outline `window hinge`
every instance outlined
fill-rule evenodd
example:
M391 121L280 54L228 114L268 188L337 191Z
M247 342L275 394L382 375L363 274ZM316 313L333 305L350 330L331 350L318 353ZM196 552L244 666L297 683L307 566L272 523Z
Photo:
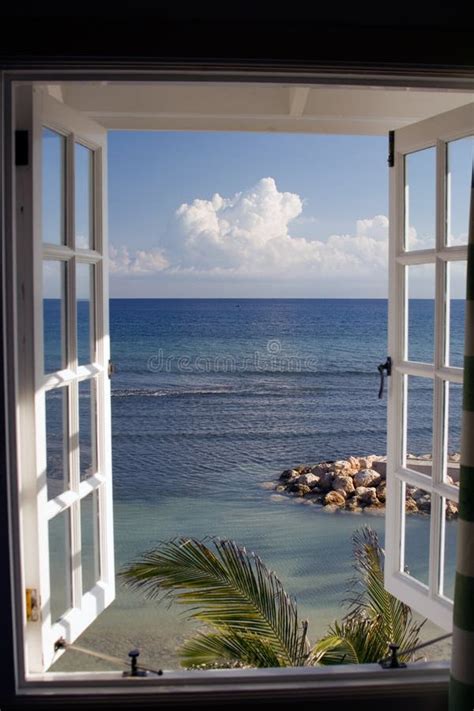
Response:
M110 360L108 362L108 377L111 378L114 373L115 375L116 371L116 367L114 363Z
M15 130L15 166L28 166L29 162L29 134L27 130Z
M395 131L391 130L393 131L389 131L388 142L388 164L389 168L394 167L395 158L394 153L395 135Z
M39 601L37 591L36 589L28 588L26 590L26 613L27 621L36 622L39 620Z

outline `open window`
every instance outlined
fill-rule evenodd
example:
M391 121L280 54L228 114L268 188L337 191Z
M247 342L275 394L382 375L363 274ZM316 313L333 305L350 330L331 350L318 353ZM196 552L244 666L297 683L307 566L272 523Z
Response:
M17 135L16 198L17 202L18 364L17 403L22 574L25 588L23 614L25 664L27 673L42 672L50 666L64 641L72 643L114 598L114 568L111 476L111 448L107 271L106 195L106 130L39 90L24 85L17 92L15 111ZM22 153L31 155L31 160L22 160Z
M389 319L389 351L392 361L388 426L388 489L386 519L386 585L389 591L438 625L448 630L452 629L453 582L445 575L448 538L453 536L457 509L459 474L452 459L452 428L460 429L463 354L450 348L450 311L455 305L453 294L465 299L469 204L469 181L474 129L474 103L395 131L390 186ZM422 350L417 349L412 329L421 327L411 317L412 298L426 298L426 312L423 327L426 331ZM421 412L432 412L431 444L429 451L416 451L418 418ZM422 574L411 565L414 548L423 549L427 564ZM465 223L460 231L452 219L455 207L459 213L461 198ZM426 513L415 522L410 514L414 495L418 501L417 507ZM460 161L468 166L462 184L458 176Z
M17 304L17 411L21 574L24 587L22 622L26 674L46 671L61 652L61 640L72 643L114 599L114 558L112 508L106 202L106 128L48 95L45 88L17 87L16 98L17 159L26 134L31 158L16 165ZM459 144L473 134L474 109L472 104L395 132L394 166L391 172L389 351L393 363L389 394L388 498L386 526L386 583L389 590L433 621L449 630L452 614L452 595L443 577L447 502L458 502L458 488L448 477L450 398L459 397L463 376L460 358L449 353L450 287L458 268L467 258L467 243L455 244L450 235L451 163ZM434 306L431 357L410 351L410 275L421 269L430 272ZM429 564L429 578L421 580L410 570L405 491L410 486L423 491L429 501L430 513L420 524ZM433 439L430 464L421 471L410 460L411 397L432 397ZM436 226L432 243L415 242L411 214L421 200ZM420 195L410 189L413 164L421 157L432 168L431 183ZM47 322L54 332L44 333Z

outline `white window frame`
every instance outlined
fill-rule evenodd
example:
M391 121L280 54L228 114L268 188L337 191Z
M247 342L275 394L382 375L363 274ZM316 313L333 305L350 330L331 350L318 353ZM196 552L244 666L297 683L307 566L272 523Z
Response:
M19 548L17 499L14 487L17 453L15 449L14 426L10 420L8 432L9 447L8 460L9 466L8 475L12 562L11 576L13 593L15 653L14 657L17 694L40 695L62 694L78 696L84 694L85 688L98 696L114 698L115 694L132 694L138 702L138 693L154 694L158 692L163 700L170 694L175 702L187 700L190 694L195 702L197 693L200 699L274 698L276 692L283 698L286 693L293 699L300 695L309 695L313 698L330 699L341 697L348 699L371 697L377 695L407 692L424 696L428 693L446 693L450 665L443 663L419 664L407 670L393 670L388 674L376 665L322 669L253 670L242 672L201 672L198 676L185 672L174 672L159 679L136 679L133 684L121 679L119 673L98 673L93 675L78 673L38 675L35 681L25 680L21 624L20 624L22 601L19 597ZM5 194L7 198L5 208L7 278L4 291L7 317L5 332L11 336L13 303L15 299L16 282L8 272L8 266L14 263L13 247L8 244L8 238L13 239L12 195L10 190L13 152L12 113L12 91L17 82L41 80L54 81L90 78L90 73L55 66L53 70L38 72L24 69L12 70L4 74L4 90L2 94L6 136L5 147L6 169ZM290 77L275 71L271 77L255 73L255 80L262 82L282 82L295 81L358 84L368 80L364 72L352 72L350 77L333 74L323 69L313 72L295 73ZM470 90L474 89L474 75L438 79L435 74L430 77L425 72L417 77L412 73L397 76L395 83L414 86L433 86L442 89L449 86ZM146 72L147 79L218 81L214 69L192 73L184 66L174 70L171 78L168 70L151 69ZM143 80L143 72L103 70L100 63L94 73L95 78L110 81L116 79ZM382 87L393 86L393 78L388 71L384 71L370 78L370 83ZM15 351L8 340L5 352L8 373L14 373L12 366ZM14 415L10 386L8 390L7 415ZM232 80L249 82L249 76L235 71Z
M17 277L19 285L17 331L18 393L17 397L19 478L18 485L23 591L22 615L26 677L46 671L64 651L57 644L60 639L71 644L115 598L111 453L111 417L110 408L108 300L108 257L106 220L106 130L47 95L42 89L26 85L18 88L15 98L15 126L29 132L31 155L29 166L16 167L16 202L26 207L18 210L16 227L18 243ZM64 138L64 218L65 240L63 245L46 243L41 232L42 128L48 128ZM62 289L63 369L45 375L43 361L43 266L46 261L64 264L65 283ZM68 480L64 492L48 500L47 475L45 398L52 390L67 392L66 402L64 455ZM70 607L57 621L51 617L49 521L65 513L68 517L66 555L69 547L68 571ZM75 144L83 145L92 151L92 218L93 248L85 249L76 247L74 210L75 192ZM78 361L76 268L80 263L91 266L90 301L90 342L93 347L92 362L80 366ZM79 383L94 383L95 401L90 403L91 437L96 442L93 474L81 481L80 460ZM81 547L81 507L85 496L93 496L93 544L96 560L96 583L89 591L83 591ZM35 607L32 613L28 608L26 590ZM21 436L26 430L35 433L32 439Z
M392 370L389 387L387 462L386 553L385 586L392 594L447 631L452 631L453 602L442 593L444 561L444 531L445 517L442 505L443 498L459 502L459 488L445 481L444 469L447 458L447 385L451 383L463 384L463 368L446 365L449 342L449 264L467 260L467 246L448 246L447 241L448 218L447 169L447 143L474 134L474 103L405 127L394 132L394 164L390 171L389 308L389 353L392 359ZM435 246L431 249L409 249L405 242L409 227L405 180L405 160L409 154L431 147L436 149L436 224ZM435 264L434 360L432 364L416 362L408 358L408 293L407 270L410 265ZM431 476L410 468L406 461L407 413L407 379L409 375L431 379L434 383L433 402L433 444ZM429 570L428 586L406 573L404 559L405 485L419 487L431 494Z

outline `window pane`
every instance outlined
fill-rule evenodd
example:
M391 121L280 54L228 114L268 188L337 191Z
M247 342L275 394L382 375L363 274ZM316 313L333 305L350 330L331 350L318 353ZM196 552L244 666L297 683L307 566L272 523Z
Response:
M405 171L406 201L405 205L406 219L405 250L411 250L435 248L435 240L436 196L435 192L436 182L436 149L432 147L405 156Z
M51 618L53 623L71 608L71 578L70 555L70 511L66 510L49 521L49 544L50 566L50 592Z
M447 239L448 245L466 245L468 240L470 193L474 140L472 136L447 143L448 185L448 222Z
M79 437L80 459L80 477L81 481L96 473L96 439L95 435L96 425L96 397L95 380L86 380L78 383L79 393Z
M90 264L78 263L76 267L77 314L77 346L78 360L79 364L85 364L90 363L94 360L93 343L93 297L93 268Z
M44 369L47 374L65 368L65 330L64 326L65 302L65 263L56 261L43 261L43 322L44 352Z
M405 533L404 570L407 574L424 584L428 586L429 568L430 530L431 496L426 490L406 485L406 507L404 519Z
M443 570L441 570L440 593L452 600L454 597L454 589L456 566L456 549L458 509L458 504L454 501L447 499L443 499L443 505L445 513L444 530L444 559Z
M450 382L447 386L446 392L447 428L447 436L446 459L444 467L444 474L449 483L459 485L459 478L461 439L462 411L462 404L463 388L462 384Z
M447 267L449 271L449 335L448 364L452 366L463 367L464 351L465 309L467 270L467 264L465 261L448 263Z
M42 135L42 238L44 242L55 244L65 244L65 198L65 137L47 128L43 128Z
M406 376L407 380L406 425L406 438L405 461L407 467L431 476L432 462L432 435L433 413L433 381L429 378L414 376Z
M435 264L424 264L406 267L408 323L408 334L407 355L409 360L430 363L434 363L435 299Z
M68 394L67 388L62 387L46 392L45 397L46 437L46 447L47 469L46 475L48 499L54 498L68 489L67 427L67 416Z
M82 572L82 583L83 593L87 592L96 584L99 579L99 555L98 544L99 540L98 533L99 526L98 511L98 501L97 503L98 492L94 491L81 500L81 550Z
M75 143L75 247L81 249L92 249L94 245L93 230L93 152L81 144Z

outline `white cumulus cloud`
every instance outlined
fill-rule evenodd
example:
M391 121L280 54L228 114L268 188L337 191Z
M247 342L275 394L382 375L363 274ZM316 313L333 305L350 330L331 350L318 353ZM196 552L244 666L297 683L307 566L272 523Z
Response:
M304 202L297 193L279 191L274 179L269 177L260 180L252 187L227 197L215 193L210 200L198 198L177 208L166 235L155 249L130 251L128 247L110 247L110 269L113 275L122 276L147 277L160 273L172 280L212 279L259 280L274 280L298 283L308 280L313 284L328 283L338 294L342 284L347 291L350 284L358 284L361 278L372 278L376 274L381 285L385 279L387 264L388 218L382 215L357 220L351 234L317 234L318 219L302 217ZM291 236L292 223L300 227L305 224L306 236Z
M302 214L303 202L298 194L279 191L273 177L262 178L254 187L226 198L216 194L209 200L196 199L191 203L181 205L176 212L176 223L169 244L173 255L171 261L175 269L182 271L204 272L243 276L272 275L291 278L298 275L307 277L315 272L327 277L329 269L332 275L349 275L356 268L364 273L386 267L387 250L388 218L382 215L356 221L355 235L333 235L323 240L311 235L307 237L291 237L290 224ZM314 229L310 222L308 230Z
M166 269L169 265L168 260L160 249L144 250L137 250L131 254L128 248L124 246L117 248L111 245L109 251L109 270L112 274L123 275L149 275Z

